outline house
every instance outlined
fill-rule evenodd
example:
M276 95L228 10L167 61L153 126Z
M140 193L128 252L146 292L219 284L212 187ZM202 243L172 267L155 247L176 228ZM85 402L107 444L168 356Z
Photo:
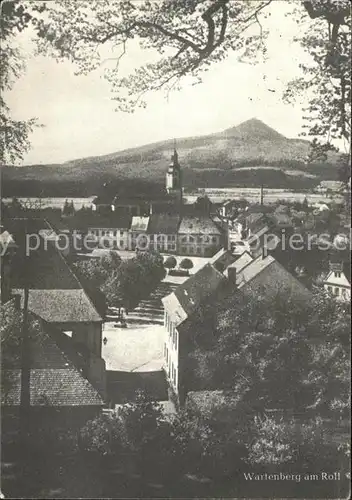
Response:
M210 217L204 216L196 217L186 216L182 218L178 231L178 253L182 255L191 255L207 257L211 257L223 246L224 234Z
M132 221L132 217L128 216L117 216L114 214L105 215L105 216L99 214L96 216L92 217L87 228L87 234L95 238L99 246L106 248L125 250L129 249L130 235L130 229Z
M147 232L149 226L150 216L133 216L130 229L132 249L144 250L148 250L150 242Z
M279 263L273 256L269 255L265 256L261 255L255 258L245 252L238 260L227 268L224 273L235 285L234 289L239 290L246 294L255 295L265 294L267 296L287 295L294 300L299 301L306 301L311 299L311 292L298 280Z
M177 234L180 221L180 218L178 214L170 215L172 214L151 214L147 231L149 238L149 249L169 253L177 253Z
M60 330L70 333L75 341L83 346L90 352L100 357L101 353L102 331L102 319L76 276L61 253L54 245L50 245L46 248L42 245L36 250L31 251L25 261L19 252L13 260L11 276L11 285L12 293L20 295L24 300L24 288L28 286L29 292L28 303L30 311L56 327Z
M167 378L172 389L178 398L182 401L187 391L187 381L185 375L187 368L188 329L190 321L201 305L215 295L219 296L220 291L225 288L227 281L223 275L212 265L208 263L183 283L174 290L174 292L162 299L164 310L164 325L165 329L164 344L164 368Z
M335 256L330 259L329 266L329 271L323 283L325 290L336 298L337 300L349 302L351 298L351 290L350 269L350 265L344 262Z
M84 360L79 363L76 362L77 355L70 339L62 336L61 332L30 312L27 318L28 345L30 354L28 372L29 384L29 407L26 414L28 427L32 434L42 437L42 433L51 433L59 431L66 432L78 430L89 420L93 419L101 412L104 405L103 397L99 391L89 379ZM1 324L2 347L1 358L1 387L2 443L12 442L18 433L23 375L23 364L21 352L23 311L17 309L13 299L0 308Z
M305 302L311 299L311 292L295 278L271 256L254 258L246 251L235 261L229 264L226 269L222 272L216 268L216 258L213 264L208 263L181 285L176 288L173 293L162 299L164 310L164 368L168 381L180 404L184 404L188 393L199 388L193 379L192 370L192 363L189 359L188 355L191 349L192 335L197 330L202 333L201 315L204 308L213 301L239 293L253 297L261 295L276 297L285 294L290 298L298 302Z

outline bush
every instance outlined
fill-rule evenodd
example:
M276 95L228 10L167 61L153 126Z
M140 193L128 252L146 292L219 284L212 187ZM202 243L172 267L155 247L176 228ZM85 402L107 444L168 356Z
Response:
M177 261L175 257L171 256L169 256L164 263L164 267L168 269L172 269L176 267L177 263Z
M180 266L181 269L185 269L188 270L193 268L194 267L193 263L190 258L186 258L181 261Z

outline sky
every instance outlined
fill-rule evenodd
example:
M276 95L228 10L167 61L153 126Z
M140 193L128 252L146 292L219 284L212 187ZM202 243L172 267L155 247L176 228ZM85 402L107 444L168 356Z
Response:
M293 18L284 16L290 7L283 1L276 1L271 9L271 17L264 22L270 27L267 60L254 65L238 62L238 54L232 53L224 60L213 65L203 77L203 83L195 86L183 85L182 89L166 96L164 92L157 92L147 96L147 109L138 109L132 114L116 111L109 85L103 77L103 67L86 76L75 76L75 66L67 61L58 63L50 57L35 55L30 32L25 31L18 36L18 42L27 60L27 71L16 83L6 98L15 119L28 119L36 116L41 126L31 136L32 149L25 157L23 164L37 164L60 163L79 158L108 154L124 149L162 140L215 133L239 124L248 119L256 117L288 137L298 137L302 126L302 113L300 104L289 105L282 102L282 93L288 81L300 75L298 66L304 56L299 45L292 42L299 28ZM128 50L121 64L121 71L126 73L146 60L147 54L135 43Z

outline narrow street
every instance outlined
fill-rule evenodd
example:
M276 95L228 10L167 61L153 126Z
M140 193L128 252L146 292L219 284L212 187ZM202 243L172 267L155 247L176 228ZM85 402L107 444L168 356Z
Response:
M127 328L115 327L115 320L111 315L111 320L106 322L103 329L103 338L107 339L102 349L102 356L106 363L108 392L109 400L114 404L119 404L131 400L138 389L144 390L154 399L162 401L168 400L166 379L163 370L163 337L164 333L163 320L163 311L161 299L172 292L178 284L163 281L151 295L148 299L143 300L138 307L126 316Z

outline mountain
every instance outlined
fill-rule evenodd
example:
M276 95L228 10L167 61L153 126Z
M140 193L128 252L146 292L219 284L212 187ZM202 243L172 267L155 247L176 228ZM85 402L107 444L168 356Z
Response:
M336 178L336 169L333 162L320 165L306 165L305 161L309 148L309 141L287 138L258 119L254 118L239 125L220 132L205 136L182 138L177 140L177 148L184 175L184 183L186 187L222 187L239 185L256 186L263 182L269 187L290 187L294 188L311 187L321 180ZM99 194L104 183L120 186L139 183L163 183L173 149L173 140L168 140L125 150L102 156L79 159L61 164L14 167L2 167L2 196L70 196Z
M253 138L263 140L272 141L285 140L286 138L275 130L264 123L260 120L254 118L244 122L237 126L227 129L220 134L218 134L228 138L235 138L240 139L244 141L251 141Z

